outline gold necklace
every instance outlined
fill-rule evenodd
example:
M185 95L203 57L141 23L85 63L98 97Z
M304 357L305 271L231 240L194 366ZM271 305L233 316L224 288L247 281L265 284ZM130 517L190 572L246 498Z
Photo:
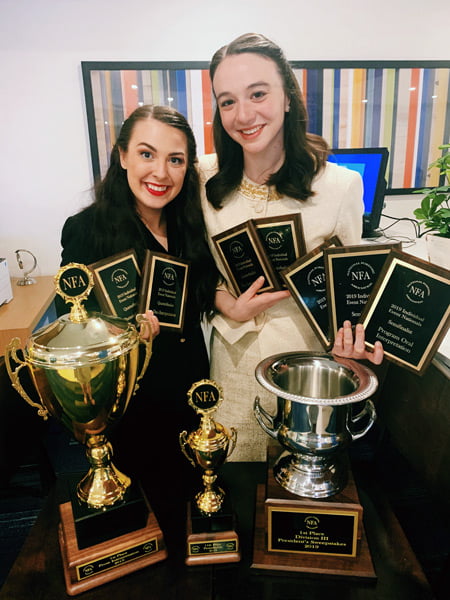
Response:
M256 184L252 182L244 175L239 186L238 191L242 196L251 202L256 212L264 212L265 202L278 200L283 196L276 190L275 186L269 186L266 184Z

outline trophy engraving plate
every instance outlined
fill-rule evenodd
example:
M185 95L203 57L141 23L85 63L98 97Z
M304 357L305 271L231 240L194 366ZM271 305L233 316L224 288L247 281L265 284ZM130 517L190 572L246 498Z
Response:
M258 233L266 253L270 260L274 270L278 273L287 268L306 253L304 236L301 216L300 212L289 215L284 215L276 218L272 217L252 219ZM280 283L285 287L287 286L279 276Z
M358 511L349 511L317 510L312 506L308 508L284 508L268 507L268 551L308 553L339 556L356 556Z
M236 539L225 539L223 540L216 540L208 542L207 541L201 542L189 542L188 555L193 556L214 554L221 553L234 553L238 551L238 543Z
M115 553L103 556L98 560L86 563L76 568L78 581L81 581L124 564L128 563L158 551L157 539L154 537L145 541Z
M265 283L259 291L266 292L280 289L280 285L276 274L265 251L255 227L252 221L248 221L212 237L213 242L225 269L235 293L239 295L246 291L255 280L262 275L265 279Z
M147 251L143 269L139 306L139 312L143 313L150 308L158 318L162 329L179 330L183 329L188 288L190 262L185 260L160 253Z
M129 321L134 320L137 312L138 299L140 284L140 271L135 250L129 250L124 252L116 254L106 259L100 260L88 266L93 273L95 282L94 289L94 293L100 305L102 311L107 314L111 314L125 319Z
M324 260L324 249L333 246L341 246L340 240L335 236L296 261L289 267L280 273L296 302L318 337L323 347L328 350L331 346L329 335L329 319L327 302L326 279Z
M332 341L345 320L349 320L355 326L369 297L389 253L394 248L401 249L401 244L367 244L361 245L328 248L324 249L324 260L326 276L327 300L330 323L329 333Z
M365 307L360 319L365 328L366 345L372 349L376 340L380 340L383 345L386 358L397 364L421 375L431 361L450 325L450 271L400 251L392 250L386 261L377 283Z

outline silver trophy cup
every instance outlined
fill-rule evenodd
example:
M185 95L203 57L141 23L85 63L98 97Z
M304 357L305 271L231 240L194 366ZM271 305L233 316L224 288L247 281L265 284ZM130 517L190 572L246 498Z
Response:
M282 487L297 495L312 498L324 498L335 495L345 487L347 480L347 469L343 451L353 441L365 435L376 419L375 408L370 398L377 389L378 383L376 376L370 369L352 360L334 357L325 353L293 352L271 356L260 362L256 369L256 378L263 387L277 396L277 412L274 417L266 412L257 396L254 405L254 414L262 429L270 436L278 441L284 449L274 465L274 477Z

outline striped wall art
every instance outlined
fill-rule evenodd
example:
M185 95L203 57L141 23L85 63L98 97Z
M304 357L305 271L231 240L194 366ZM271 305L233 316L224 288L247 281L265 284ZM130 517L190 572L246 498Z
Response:
M309 119L309 131L322 135L333 148L388 147L390 154L387 177L388 193L407 193L413 190L438 183L438 173L427 174L427 165L439 155L438 145L450 142L450 61L395 62L377 61L362 62L310 61L306 62L290 61L307 104ZM215 106L206 62L143 62L81 62L94 177L103 176L108 166L109 154L123 121L137 105L150 103L172 106L185 115L193 128L200 154L213 152L212 121Z

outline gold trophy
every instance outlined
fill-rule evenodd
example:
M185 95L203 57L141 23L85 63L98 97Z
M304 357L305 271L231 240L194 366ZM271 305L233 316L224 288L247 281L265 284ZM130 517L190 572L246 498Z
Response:
M220 487L216 485L217 471L234 449L236 442L237 432L233 427L228 431L224 426L214 421L212 415L222 400L222 389L213 381L204 379L194 383L188 393L188 403L201 417L200 427L188 435L186 431L180 432L180 445L184 454L194 467L199 466L203 471L204 489L196 494L195 501L188 502L187 529L187 554L185 562L189 565L236 562L240 560L239 540L235 528L235 520L229 498Z
M106 435L124 414L150 359L152 342L148 340L141 370L138 377L140 335L135 326L123 319L98 313L87 313L83 305L93 286L92 272L85 265L71 263L60 269L55 278L56 292L72 305L70 312L34 334L21 350L19 338L14 338L7 347L6 364L12 385L27 402L37 408L39 415L45 419L50 415L59 420L69 429L75 439L86 446L86 453L90 466L89 472L76 485L70 486L72 498L59 506L60 518L59 537L67 591L71 596L166 558L167 554L161 530L140 486L118 470L112 463L112 449ZM21 384L20 372L26 366L38 399L33 400ZM142 318L139 327L149 327L148 321Z

